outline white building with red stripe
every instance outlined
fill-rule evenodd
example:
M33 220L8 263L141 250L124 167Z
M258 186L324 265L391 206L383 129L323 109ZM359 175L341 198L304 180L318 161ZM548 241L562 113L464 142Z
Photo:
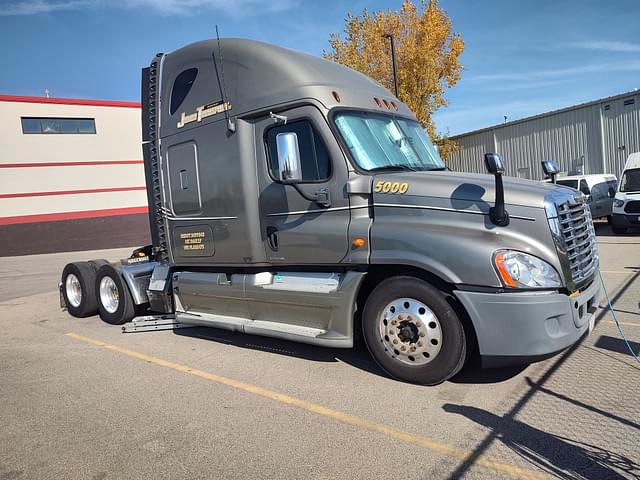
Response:
M148 241L147 201L141 147L140 104L132 102L102 101L35 97L0 96L0 224L0 256L142 245Z

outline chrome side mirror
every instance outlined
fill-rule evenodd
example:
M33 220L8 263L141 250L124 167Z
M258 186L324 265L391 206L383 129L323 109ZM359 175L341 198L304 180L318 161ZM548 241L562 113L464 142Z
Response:
M276 139L279 181L286 183L296 183L302 181L302 177L300 153L297 135L295 132L277 133Z
M489 173L493 174L495 179L495 201L494 206L490 208L489 213L490 220L496 225L503 227L509 225L509 215L505 208L503 180L502 182L502 175L505 171L504 162L501 156L496 153L485 153L484 158L486 167Z
M505 170L503 158L499 154L495 153L485 153L484 158L486 167L488 172L494 175L498 175L503 174Z
M556 161L550 160L546 160L541 162L543 171L547 176L555 175L555 174L559 173L559 167Z
M555 184L556 182L556 175L560 172L559 167L556 161L550 160L545 160L541 162L541 163L544 174L551 179L551 182Z

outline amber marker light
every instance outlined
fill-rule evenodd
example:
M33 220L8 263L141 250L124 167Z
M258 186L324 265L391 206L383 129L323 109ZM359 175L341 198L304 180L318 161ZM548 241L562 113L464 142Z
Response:
M340 97L337 91L332 91L332 94L336 102L340 103L341 101Z
M389 109L391 108L390 105L389 101L385 99L383 99L383 102L386 108Z
M359 238L355 238L352 242L352 246L355 248L360 248L364 246L365 246L366 242L364 238L358 237Z
M517 288L519 283L515 280L514 280L510 273L506 264L505 263L507 252L501 252L495 255L495 263L499 274L506 287Z
M374 97L374 100L378 107L382 107L382 104L379 98L378 97Z

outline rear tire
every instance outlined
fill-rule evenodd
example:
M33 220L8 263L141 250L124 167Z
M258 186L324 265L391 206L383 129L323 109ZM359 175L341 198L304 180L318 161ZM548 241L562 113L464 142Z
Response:
M110 264L111 263L104 259L94 259L89 261L89 263L93 266L96 273L97 274L98 269L104 265Z
M113 266L107 264L99 267L95 280L94 289L100 318L105 322L114 325L121 325L130 321L135 317L135 306L128 287L119 273Z
M61 280L63 297L67 310L73 317L82 318L97 314L97 305L95 289L96 268L89 262L74 262L66 265L63 270Z
M466 340L463 326L456 313L443 293L423 280L407 276L397 276L386 279L375 288L367 300L363 314L362 323L364 339L372 356L381 368L394 378L417 384L434 385L444 382L460 371L466 358Z
M628 229L625 227L619 227L612 225L611 226L611 230L612 230L614 234L626 234Z

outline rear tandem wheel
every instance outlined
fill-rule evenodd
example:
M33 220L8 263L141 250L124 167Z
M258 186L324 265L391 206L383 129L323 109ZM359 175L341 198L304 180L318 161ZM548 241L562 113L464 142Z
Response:
M98 310L101 319L107 323L114 325L121 325L130 321L135 317L136 309L133 299L126 283L118 271L109 264L99 267L95 281L95 295L97 300Z

